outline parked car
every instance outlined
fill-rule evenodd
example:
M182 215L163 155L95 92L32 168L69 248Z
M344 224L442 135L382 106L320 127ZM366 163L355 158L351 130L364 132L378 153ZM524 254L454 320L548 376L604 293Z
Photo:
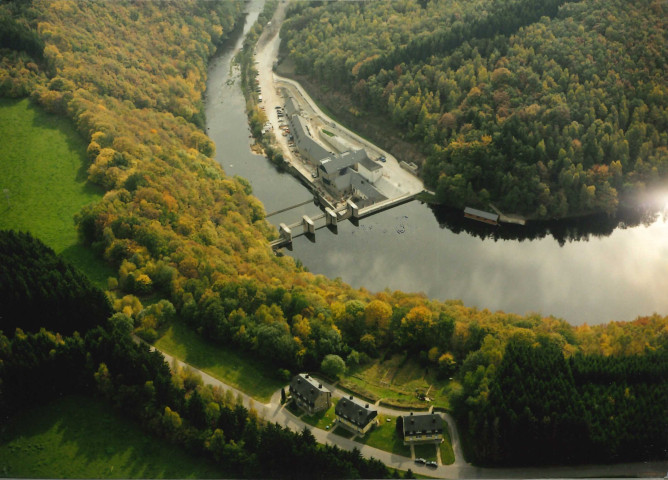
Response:
M438 466L436 462L434 461L430 461L425 463L427 467L436 468Z
M382 162L386 162L386 157L384 156L382 156L378 159Z
M415 463L420 464L425 464L426 462L427 461L423 458L416 458L415 461Z

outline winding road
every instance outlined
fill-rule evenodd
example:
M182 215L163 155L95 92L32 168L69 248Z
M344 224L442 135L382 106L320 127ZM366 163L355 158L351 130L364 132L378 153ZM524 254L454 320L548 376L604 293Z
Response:
M311 427L280 404L281 390L276 391L268 403L264 404L218 379L164 352L151 347L163 355L170 366L178 365L198 373L204 384L220 387L229 391L242 400L244 407L255 409L261 417L268 421L277 423L297 432L309 427L318 442L337 446L345 450L359 449L364 457L378 459L388 466L402 470L411 470L422 475L441 478L562 478L605 477L644 477L663 478L668 470L668 461L606 465L567 466L532 468L480 468L465 462L455 420L447 413L443 415L449 426L456 461L451 465L439 465L436 469L417 464L411 459L362 444L327 431ZM278 131L278 119L271 115L274 106L284 104L276 89L278 83L298 94L310 108L311 112L337 133L344 134L363 144L377 155L385 155L389 161L384 167L396 170L392 177L401 179L400 187L407 188L422 188L421 183L402 169L394 157L332 121L321 112L299 83L276 76L271 70L277 54L279 42L278 33L285 15L286 3L280 2L272 21L258 41L256 56L258 61L259 81L270 119ZM378 413L395 416L406 413L378 405ZM278 140L282 145L287 157L292 157L286 142L279 134ZM343 397L345 393L331 385L326 385L336 397Z
M342 437L331 432L312 427L294 415L280 403L281 391L276 391L267 404L260 403L247 394L176 358L151 346L150 348L161 353L170 366L177 365L198 373L206 385L217 386L230 391L243 401L244 407L255 409L261 417L268 421L277 423L297 432L309 427L318 443L334 445L346 450L359 449L365 458L376 458L389 467L405 470L410 469L416 473L439 478L584 478L635 477L664 478L668 469L668 461L603 465L560 466L528 468L487 468L477 467L465 462L462 451L458 432L453 418L448 414L443 414L450 428L455 458L453 465L440 465L436 468L431 468L415 463L412 459L374 448ZM379 413L396 416L406 412L378 406ZM329 384L323 384L332 391L334 397L341 397L347 394Z

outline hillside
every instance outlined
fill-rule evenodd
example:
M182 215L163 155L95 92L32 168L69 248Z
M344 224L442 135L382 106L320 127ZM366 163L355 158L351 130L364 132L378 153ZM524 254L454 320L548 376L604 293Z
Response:
M485 394L503 358L508 340L520 334L535 343L553 345L565 359L579 354L631 357L664 350L668 342L668 317L657 315L627 323L575 328L563 320L529 314L522 316L469 308L456 301L438 302L421 295L398 292L372 293L306 272L290 258L274 256L267 241L277 234L264 219L264 209L244 179L230 177L211 159L215 146L201 130L201 102L205 83L207 62L238 17L242 5L230 2L116 3L38 1L0 4L0 15L27 33L25 46L3 44L0 93L6 96L29 96L37 105L72 119L88 147L88 180L106 190L102 200L78 212L76 223L82 242L112 266L116 274L108 281L114 309L151 342L169 321L182 321L199 334L221 345L258 358L275 369L318 370L327 355L338 355L349 365L367 362L369 358L404 350L427 366L460 376L465 386L462 402L470 409L475 401L482 408L497 397ZM655 457L657 452L635 451L634 458ZM174 412L183 413L186 404L173 402ZM33 52L41 41L45 45L42 56ZM459 409L460 419L468 418L467 409ZM160 418L174 419L162 409ZM280 444L280 431L273 440Z
M665 3L647 0L631 4L618 0L589 0L581 2L523 0L452 2L446 0L315 5L297 4L282 30L283 50L298 75L304 75L317 85L316 90L342 92L351 113L381 124L390 120L396 137L411 142L424 154L420 172L426 184L436 192L439 202L458 207L472 205L487 208L491 201L503 210L541 218L557 218L591 212L614 213L620 201L668 177L668 142L666 118L668 95L664 60L667 56ZM380 138L387 133L370 127L369 132Z

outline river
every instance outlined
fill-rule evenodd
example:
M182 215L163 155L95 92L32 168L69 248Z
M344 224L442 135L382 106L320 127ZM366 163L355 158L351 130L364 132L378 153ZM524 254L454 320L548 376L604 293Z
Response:
M573 324L596 324L616 320L629 320L654 313L668 314L668 201L667 195L651 210L625 211L614 218L596 217L520 226L488 226L463 218L462 212L433 207L414 201L359 221L358 227L348 222L339 224L336 235L325 228L318 231L314 242L303 236L294 240L292 251L281 251L300 260L311 272L341 279L350 285L376 291L386 289L425 293L428 297L441 300L460 299L465 305L521 314L532 312L563 318ZM239 175L249 180L257 197L263 202L268 213L309 200L313 195L291 175L281 172L264 157L252 153L238 70L230 67L232 56L240 47L245 34L257 18L264 2L257 0L248 3L246 25L210 63L206 102L207 134L216 142L216 158L228 175ZM267 218L273 224L297 222L304 214L321 213L313 203Z

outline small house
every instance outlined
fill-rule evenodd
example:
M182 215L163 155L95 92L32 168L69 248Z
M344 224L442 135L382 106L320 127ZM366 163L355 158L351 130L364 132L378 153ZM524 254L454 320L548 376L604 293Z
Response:
M295 404L310 414L315 413L319 411L326 410L331 406L331 392L318 381L306 373L302 373L293 377L289 386L289 390Z
M440 443L443 439L444 422L441 416L435 413L412 413L399 417L397 424L397 428L402 436L406 446L412 443Z
M370 407L369 403L365 403L351 396L340 399L335 408L335 413L338 424L355 433L363 435L371 428L371 426L377 423L377 412L374 408Z

